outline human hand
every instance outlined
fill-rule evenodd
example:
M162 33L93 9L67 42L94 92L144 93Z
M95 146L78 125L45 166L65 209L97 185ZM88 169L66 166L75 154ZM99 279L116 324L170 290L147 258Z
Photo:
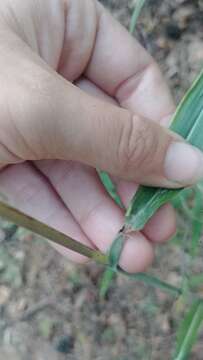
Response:
M201 175L199 166L202 161L202 154L196 149L184 143L161 125L166 123L174 111L174 106L169 92L157 66L151 57L103 8L100 4L92 0L42 0L38 1L4 0L0 5L0 81L1 85L0 104L1 123L0 128L0 190L21 210L54 227L91 247L98 248L103 252L107 251L116 234L123 225L124 214L106 193L97 176L95 167L108 171L112 175L124 204L128 205L138 183L159 186L177 187L195 182ZM175 215L170 205L166 205L149 221L142 233L133 234L126 242L121 258L121 267L130 272L143 271L152 262L154 246L168 239L175 230ZM84 257L60 247L56 248L72 260L80 262L87 261Z

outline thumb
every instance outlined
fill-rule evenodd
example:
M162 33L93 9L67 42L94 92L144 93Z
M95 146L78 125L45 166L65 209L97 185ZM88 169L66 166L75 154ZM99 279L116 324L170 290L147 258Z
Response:
M0 139L0 161L3 165L24 160L58 159L69 160L75 160L107 171L111 174L129 180L148 185L172 187L178 187L196 182L203 175L202 171L203 157L199 150L185 143L168 130L153 122L113 105L101 101L88 95L50 70L43 69L37 77L35 68L35 78L30 81L22 81L22 73L18 84L12 84L12 92L9 96L10 110L4 118ZM17 99L13 88L18 95Z
M77 141L73 158L98 168L105 170L111 174L123 179L135 181L137 183L145 185L159 186L176 188L192 184L196 182L203 177L203 155L201 151L193 146L188 144L179 136L156 123L131 112L108 103L103 102L82 94L83 100L79 103L83 105L81 110L82 116L82 120L80 113L75 115L75 119L78 119L80 129L75 136L76 142Z

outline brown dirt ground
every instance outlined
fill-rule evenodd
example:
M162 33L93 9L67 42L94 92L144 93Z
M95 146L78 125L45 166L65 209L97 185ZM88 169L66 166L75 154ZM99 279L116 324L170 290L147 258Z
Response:
M140 360L169 360L174 346L174 335L180 318L183 305L174 301L171 297L161 292L120 277L114 283L107 300L101 301L98 295L98 285L102 269L94 264L83 267L75 266L59 255L44 241L21 229L17 230L3 221L0 232L0 360L35 360L79 360ZM148 5L144 10L138 26L137 36L158 61L174 94L174 98L178 101L203 65L203 0L148 0ZM180 283L180 272L188 263L187 255L182 252L179 247L169 243L159 249L156 260L151 272L174 284ZM129 0L102 0L118 20L128 28L134 2ZM203 346L199 340L190 359L195 360L203 360ZM201 270L201 256L197 261L194 270ZM186 227L183 222L182 227Z

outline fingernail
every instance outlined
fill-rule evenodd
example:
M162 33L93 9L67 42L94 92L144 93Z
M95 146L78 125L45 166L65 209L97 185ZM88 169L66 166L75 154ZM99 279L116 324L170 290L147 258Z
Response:
M165 162L165 175L168 180L180 183L184 185L189 185L194 183L203 178L203 153L198 149L186 143L178 142L173 142L169 147L166 155Z

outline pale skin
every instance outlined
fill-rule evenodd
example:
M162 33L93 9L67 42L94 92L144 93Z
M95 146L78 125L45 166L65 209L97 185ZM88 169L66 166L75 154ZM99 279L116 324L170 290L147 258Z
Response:
M172 167L166 168L164 163L170 143L182 141L160 124L165 126L175 109L170 93L154 60L100 4L92 0L3 0L0 4L0 130L0 191L4 193L16 207L38 219L66 233L81 242L93 248L106 252L124 222L124 213L108 196L98 178L95 168L100 168L109 172L115 181L123 202L126 207L139 184L175 187L193 183L198 176L194 169L201 156L197 150L193 149L194 156L187 174L181 173L176 184L165 174L176 170ZM121 267L130 272L144 271L152 262L156 245L164 242L173 235L175 228L175 215L170 205L166 205L152 218L142 232L133 234L126 242L120 261ZM59 247L56 248L74 262L87 262L84 257Z

